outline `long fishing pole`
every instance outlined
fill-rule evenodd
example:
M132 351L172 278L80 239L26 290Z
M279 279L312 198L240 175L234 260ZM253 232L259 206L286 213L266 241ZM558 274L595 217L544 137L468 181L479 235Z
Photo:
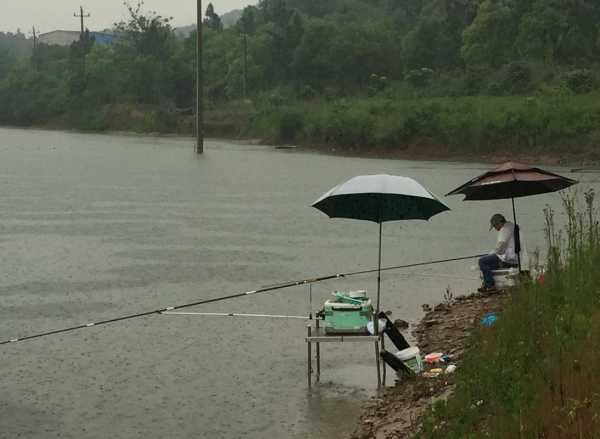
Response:
M232 317L258 317L262 318L285 319L299 319L308 320L310 316L284 315L260 314L238 313L222 313L200 312L187 312L167 311L161 314L168 315L191 316L209 316Z
M0 345L10 344L63 333L75 331L81 329L122 321L143 317L155 314L160 314L199 305L218 302L250 295L259 294L291 287L298 286L320 282L332 279L376 272L377 269L366 270L346 273L341 273L289 282L269 286L250 291L210 299L206 299L182 305L168 307L150 311L113 318L96 322L83 324L66 328L45 332L23 337L0 341ZM469 259L478 258L486 254L479 254L470 256L431 261L381 268L381 271L415 267Z
M385 271L408 268L412 268L420 266L433 265L441 263L472 259L479 258L488 255L488 253L462 257L461 257L430 261L396 266L382 267L380 271ZM313 283L331 279L331 278L342 277L347 277L357 275L373 273L377 272L378 268L366 270L332 275L321 278L308 279L301 281L295 281L299 285L302 283ZM272 284L268 287L273 287L282 286L284 289L289 283Z

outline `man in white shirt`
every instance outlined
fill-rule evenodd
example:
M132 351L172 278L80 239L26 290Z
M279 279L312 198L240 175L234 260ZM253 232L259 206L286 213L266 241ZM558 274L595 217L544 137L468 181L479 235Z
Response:
M499 232L496 246L493 252L479 259L479 266L483 276L484 282L481 288L478 289L479 292L488 292L496 290L494 281L492 271L502 267L518 266L518 259L515 242L515 225L511 222L507 221L503 215L499 214L494 214L490 220L490 230L493 228Z

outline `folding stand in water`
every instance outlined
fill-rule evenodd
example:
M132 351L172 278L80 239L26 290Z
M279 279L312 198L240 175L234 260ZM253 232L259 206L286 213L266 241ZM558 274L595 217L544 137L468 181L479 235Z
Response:
M378 388L385 386L386 378L386 369L385 364L380 361L380 346L382 351L384 350L384 334L382 331L379 335L361 334L327 334L324 329L319 323L320 319L310 320L307 325L307 336L305 339L307 343L307 376L309 389L312 385L312 343L316 343L316 381L320 382L320 343L329 342L345 343L369 342L374 344L375 352L375 360L377 372L377 378Z

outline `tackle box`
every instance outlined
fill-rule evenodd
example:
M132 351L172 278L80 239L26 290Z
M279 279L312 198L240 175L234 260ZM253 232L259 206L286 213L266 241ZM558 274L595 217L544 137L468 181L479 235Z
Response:
M373 307L370 300L366 295L364 290L346 293L342 292L334 292L335 299L326 301L323 309L325 332L329 334L357 334L368 333L367 327L367 323L372 320L373 312Z

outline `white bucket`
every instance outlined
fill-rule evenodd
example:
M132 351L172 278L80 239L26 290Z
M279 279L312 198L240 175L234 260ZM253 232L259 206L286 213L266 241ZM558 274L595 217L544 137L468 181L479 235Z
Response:
M505 269L492 270L492 274L494 279L495 286L498 288L503 288L512 287L517 285L519 281L519 272L518 268L509 268Z
M396 357L399 359L416 374L422 372L423 368L422 361L420 355L420 351L418 347L410 347L395 353Z

